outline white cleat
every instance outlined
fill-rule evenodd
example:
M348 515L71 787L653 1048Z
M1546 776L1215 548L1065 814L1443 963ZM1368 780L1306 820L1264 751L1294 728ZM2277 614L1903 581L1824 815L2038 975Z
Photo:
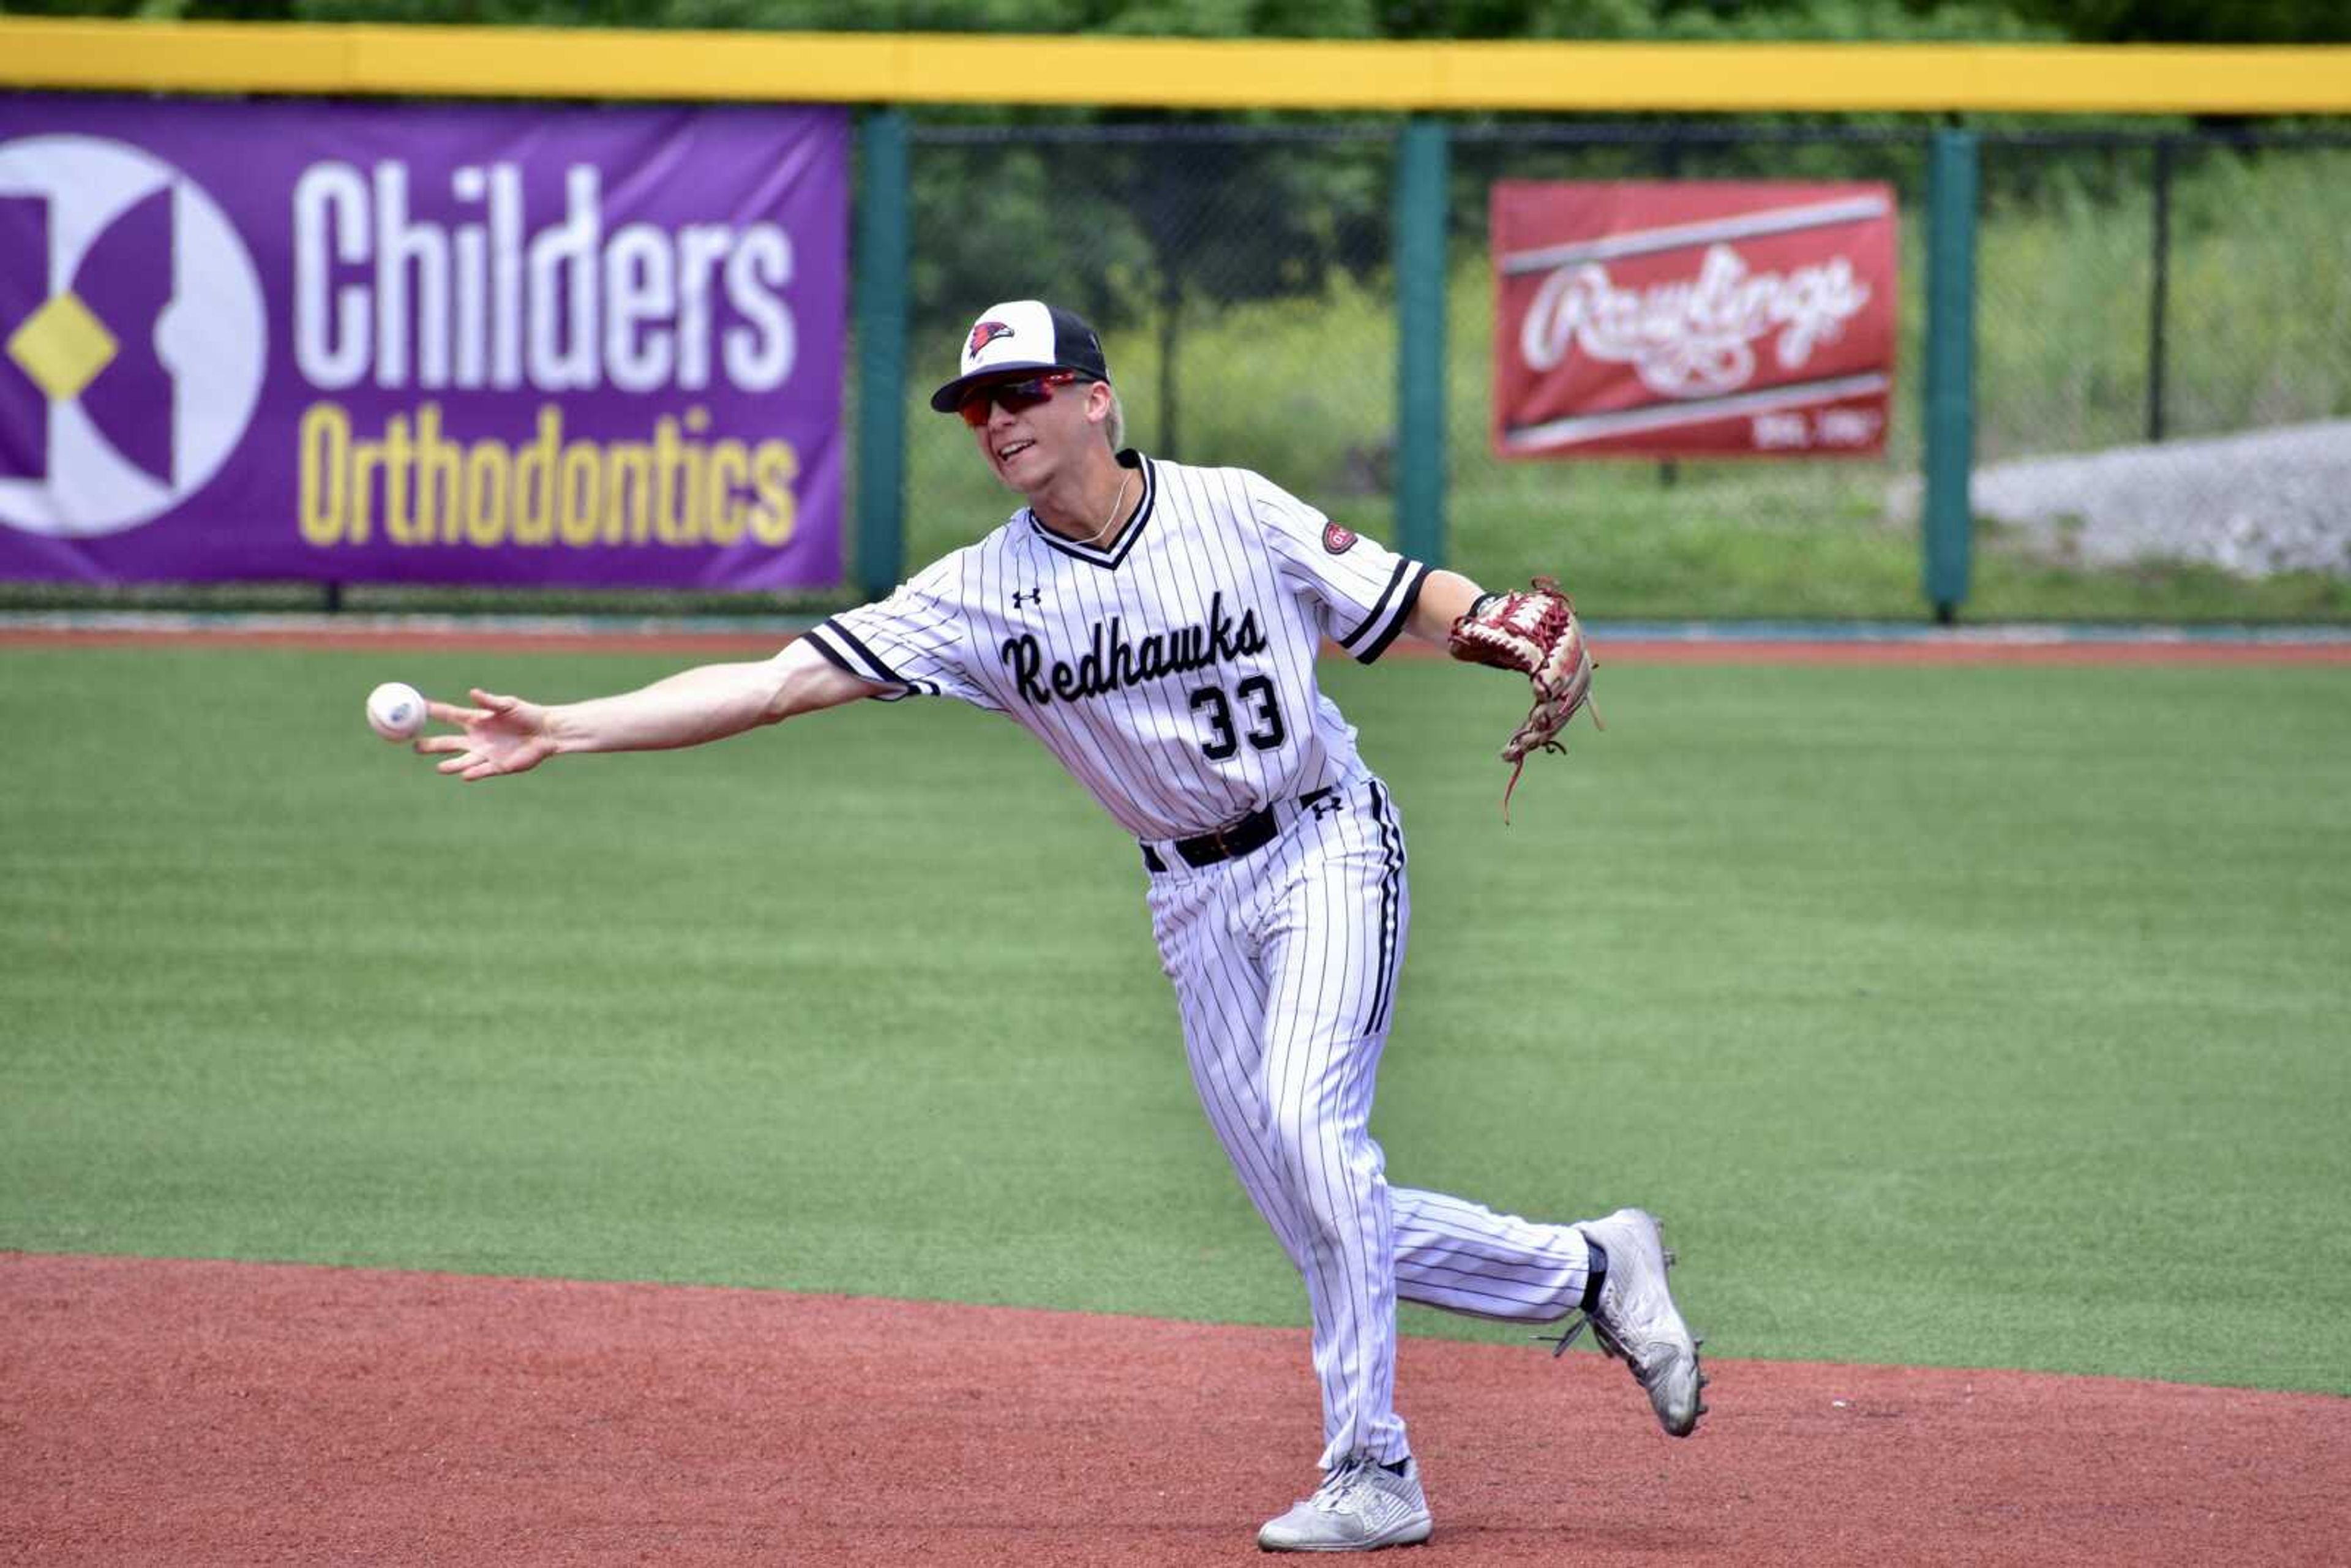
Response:
M1625 1362L1646 1394L1663 1429L1673 1437L1687 1437L1707 1411L1700 1394L1707 1382L1700 1370L1698 1341L1691 1335L1672 1298L1667 1275L1675 1255L1663 1248L1659 1222L1644 1209L1626 1208L1578 1228L1604 1249L1609 1263L1599 1302L1589 1317L1594 1335L1605 1352Z
M1374 1461L1359 1458L1332 1469L1314 1493L1261 1528L1257 1543L1268 1552L1364 1552L1426 1542L1432 1532L1432 1520L1425 1500L1416 1462L1408 1460L1405 1473L1397 1476Z

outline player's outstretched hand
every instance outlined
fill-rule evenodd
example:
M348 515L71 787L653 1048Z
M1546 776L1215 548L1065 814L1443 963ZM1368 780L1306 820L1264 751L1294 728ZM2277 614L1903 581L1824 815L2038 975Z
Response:
M465 707L435 700L427 702L431 718L462 727L463 734L431 736L416 741L414 749L422 755L445 755L437 770L471 781L528 771L556 752L545 707L513 696L494 695L475 687L470 693L475 706Z

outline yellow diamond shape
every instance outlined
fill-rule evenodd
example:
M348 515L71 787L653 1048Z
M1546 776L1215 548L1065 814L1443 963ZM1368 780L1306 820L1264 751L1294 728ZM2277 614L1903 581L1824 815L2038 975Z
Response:
M5 350L52 399L61 401L74 398L117 356L118 341L70 290L57 295L21 325L6 342Z

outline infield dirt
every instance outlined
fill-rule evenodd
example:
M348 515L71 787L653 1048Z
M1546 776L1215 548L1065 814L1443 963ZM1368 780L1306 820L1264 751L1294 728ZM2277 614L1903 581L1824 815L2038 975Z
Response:
M0 1560L51 1564L450 1563L1185 1563L1256 1562L1254 1525L1309 1486L1319 1427L1303 1332L709 1288L507 1280L269 1265L0 1253ZM2339 1560L2351 1513L2351 1400L2014 1373L1716 1361L1708 1422L1686 1443L1661 1437L1623 1368L1588 1354L1406 1339L1398 1380L1438 1525L1424 1562L1607 1564L2306 1563Z

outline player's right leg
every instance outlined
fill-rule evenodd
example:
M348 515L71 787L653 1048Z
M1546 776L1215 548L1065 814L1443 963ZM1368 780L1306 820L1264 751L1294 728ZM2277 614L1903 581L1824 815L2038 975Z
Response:
M1295 1196L1265 1145L1269 1114L1261 1089L1263 1058L1262 1022L1267 1002L1267 978L1232 925L1227 899L1229 880L1211 873L1155 877L1149 904L1164 967L1176 992L1190 1075L1204 1111L1238 1179L1293 1263L1303 1270L1307 1249L1306 1228Z
M1268 908L1289 881L1280 858L1300 849L1290 842L1255 864L1191 876L1174 872L1154 879L1151 902L1155 933L1182 1009L1187 1053L1198 1095L1240 1179L1305 1280L1313 1317L1312 1358L1323 1399L1322 1484L1259 1532L1259 1546L1270 1551L1361 1551L1427 1540L1432 1525L1418 1471L1393 1408L1394 1293L1384 1185L1366 1124L1380 1040L1333 1028L1324 1008L1301 1004L1293 956L1325 981L1313 988L1351 1017L1371 1006L1370 981L1389 978L1401 944L1402 907L1362 922L1324 922L1310 944L1268 933ZM1326 982L1340 970L1363 976L1367 994L1352 1001Z
M1311 901L1322 921L1270 936L1267 906L1279 901L1258 876L1213 868L1155 876L1150 904L1164 966L1176 990L1195 1089L1237 1175L1305 1282L1313 1325L1311 1347L1325 1418L1322 1468L1333 1474L1357 1458L1400 1464L1410 1450L1393 1403L1395 1285L1390 1270L1395 1249L1381 1152L1367 1129L1382 1037L1347 1027L1372 1006L1371 979L1388 977L1401 951L1403 910L1339 894ZM1262 852L1263 862L1237 870L1272 873L1275 889L1289 883L1280 858L1310 852L1320 866L1326 831L1320 820L1301 825L1297 838ZM1344 851L1356 837L1359 861L1376 855L1377 832L1350 833L1334 818L1326 834ZM1340 1011L1299 1001L1301 988L1348 1005ZM1332 975L1357 974L1360 984L1332 987ZM1381 868L1368 864L1354 874L1375 883Z

